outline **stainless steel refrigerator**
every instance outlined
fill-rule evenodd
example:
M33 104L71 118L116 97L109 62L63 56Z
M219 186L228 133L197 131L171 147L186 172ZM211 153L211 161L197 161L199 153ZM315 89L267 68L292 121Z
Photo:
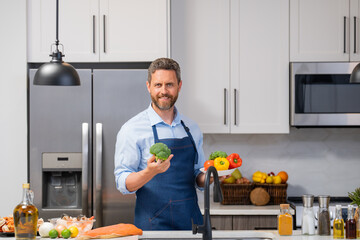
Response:
M146 88L147 70L141 69L122 70L114 69L78 69L81 82L81 86L33 86L33 78L37 69L30 69L29 74L28 104L29 136L29 175L31 187L35 195L34 202L39 210L39 216L45 220L65 214L72 216L77 216L81 214L88 216L95 215L96 227L120 223L133 223L134 217L135 195L122 195L116 188L114 174L114 157L116 137L118 131L126 121L148 107L150 98Z

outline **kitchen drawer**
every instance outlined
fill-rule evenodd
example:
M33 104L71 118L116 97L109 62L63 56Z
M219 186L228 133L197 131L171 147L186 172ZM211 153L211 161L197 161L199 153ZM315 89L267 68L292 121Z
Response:
M233 229L231 230L262 230L277 229L277 215L250 215L248 216L233 216Z
M233 230L232 226L233 224L233 216L229 216L223 215L225 216L211 216L211 224L213 229L216 230Z

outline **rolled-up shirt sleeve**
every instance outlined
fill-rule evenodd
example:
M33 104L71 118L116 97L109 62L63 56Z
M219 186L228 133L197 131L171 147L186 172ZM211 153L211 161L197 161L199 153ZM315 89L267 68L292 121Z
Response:
M136 140L130 132L129 128L125 124L120 130L117 135L115 150L114 165L115 163L114 173L115 177L116 187L122 194L130 194L135 192L131 192L127 190L126 185L126 179L130 173L138 171L140 161L140 150L137 146Z
M197 162L194 166L194 172L195 180L200 173L201 173L200 168L202 168L204 166L205 158L203 148L203 135L196 123L192 130L190 131L193 132L193 136L197 151L198 155L198 164ZM199 190L203 190L203 188L198 186L196 180L195 182L195 187L199 189Z

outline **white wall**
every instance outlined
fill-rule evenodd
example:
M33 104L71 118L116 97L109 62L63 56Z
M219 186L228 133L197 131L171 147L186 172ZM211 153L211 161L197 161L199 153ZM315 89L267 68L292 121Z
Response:
M213 151L222 150L228 153L237 152L243 160L241 171L245 177L251 178L252 173L258 170L268 173L272 171L276 173L284 169L289 174L288 187L288 196L300 196L307 193L316 195L327 194L334 196L346 197L349 192L360 186L360 128L303 128L301 129L291 128L290 134L283 134L275 135L266 134L252 135L248 134L240 135L210 134L204 135L204 149L206 158Z
M7 216L12 213L15 206L20 202L22 195L22 183L27 182L27 126L26 81L26 0L0 0L0 30L1 34L0 39L0 165L0 180L1 178L0 191L1 200L0 209L0 217Z

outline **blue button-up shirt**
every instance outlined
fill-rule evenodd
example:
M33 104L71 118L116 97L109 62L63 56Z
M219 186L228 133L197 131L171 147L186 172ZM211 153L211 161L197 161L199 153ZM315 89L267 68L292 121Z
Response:
M128 175L133 172L141 171L147 167L147 161L152 155L149 151L151 146L154 144L154 138L152 129L152 125L156 125L159 139L172 138L182 138L187 137L187 133L181 124L181 119L189 129L195 143L198 154L198 162L194 167L194 173L196 177L200 172L199 168L203 167L205 159L203 149L203 136L197 124L193 121L180 114L175 107L175 117L171 125L165 123L162 119L154 110L151 105L145 110L129 120L123 125L117 135L115 155L115 167L114 171L117 190L124 194L134 193L127 190L125 182Z

